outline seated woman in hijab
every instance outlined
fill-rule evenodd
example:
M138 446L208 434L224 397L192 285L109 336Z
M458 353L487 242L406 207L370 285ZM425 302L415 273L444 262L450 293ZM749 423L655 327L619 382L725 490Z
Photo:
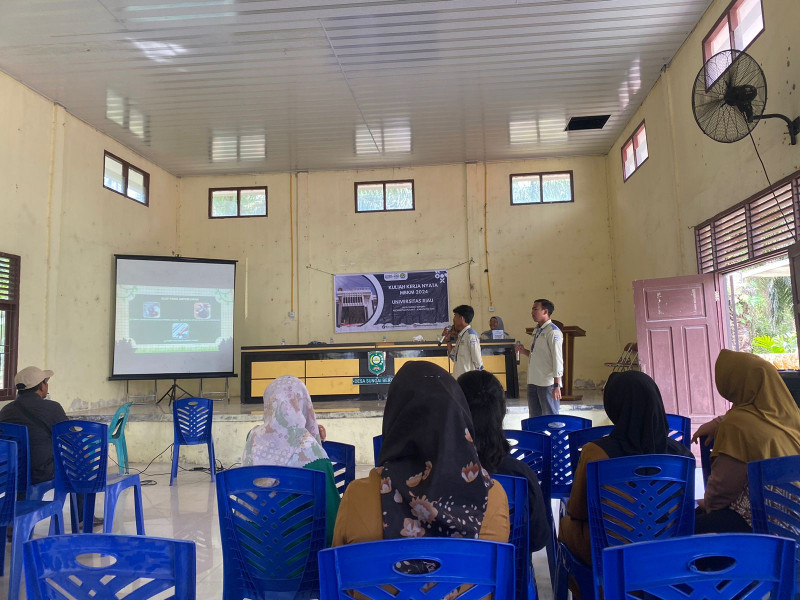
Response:
M330 545L340 499L335 483L333 466L321 444L320 432L309 392L301 380L293 376L281 376L268 385L264 393L264 424L254 427L248 434L242 459L243 466L264 465L286 466L316 470L325 473L326 487L327 541Z
M536 473L525 463L510 456L510 446L503 433L503 420L506 414L506 405L505 392L499 380L490 372L483 370L467 372L458 378L458 383L465 395L475 429L475 444L481 464L490 474L508 475L525 478L528 483L529 513L529 534L530 548L532 552L540 550L552 539L552 530L547 518L546 505Z
M733 404L725 415L700 427L691 440L707 435L714 445L711 455L711 472L706 484L704 499L699 503L695 529L697 533L752 532L747 472L747 463L764 459L800 454L800 411L777 370L772 364L753 354L722 350L717 360L715 368L716 385L720 394Z
M615 427L609 435L584 445L574 477L573 484L567 506L567 513L560 521L559 538L573 554L587 565L592 563L588 516L587 497L586 465L590 462L633 455L658 454L671 454L692 457L691 452L682 444L669 438L666 415L659 389L653 379L640 371L625 371L610 377L605 387L603 400L606 413Z
M371 470L368 477L356 480L349 485L342 499L333 538L333 546L386 539L424 537L457 537L507 542L509 535L509 516L507 498L501 486L492 481L480 464L473 440L474 429L465 398L454 378L438 366L422 360L406 363L396 374L390 386L383 419L383 441L377 467Z
M481 340L486 341L490 341L494 339L495 331L501 337L498 339L510 339L510 337L504 330L504 324L502 318L494 316L490 318L489 323L490 329L483 331L480 335Z

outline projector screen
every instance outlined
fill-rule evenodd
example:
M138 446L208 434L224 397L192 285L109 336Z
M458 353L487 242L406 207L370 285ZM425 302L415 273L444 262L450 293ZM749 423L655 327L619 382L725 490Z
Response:
M235 261L122 255L116 255L116 306L112 379L233 376L234 345L233 340Z

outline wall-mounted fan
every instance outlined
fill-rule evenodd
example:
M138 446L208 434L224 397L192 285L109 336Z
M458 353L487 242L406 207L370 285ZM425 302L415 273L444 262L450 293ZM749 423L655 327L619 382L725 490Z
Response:
M692 96L693 113L697 123L704 133L716 141L731 143L742 139L748 135L761 119L778 118L784 120L787 124L792 145L797 144L797 137L800 132L800 117L793 120L781 114L764 114L767 98L767 87L763 70L751 56L737 50L725 50L711 57L699 71L694 84Z

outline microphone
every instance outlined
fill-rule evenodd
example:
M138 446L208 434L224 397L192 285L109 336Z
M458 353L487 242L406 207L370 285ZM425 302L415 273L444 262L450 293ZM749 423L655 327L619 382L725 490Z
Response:
M440 346L444 343L445 339L450 336L450 330L448 327L446 335L444 335L440 334L437 339L438 344L436 345Z
M520 346L520 342L516 340L515 348L516 360L516 364L519 365L520 363L520 352L519 348Z

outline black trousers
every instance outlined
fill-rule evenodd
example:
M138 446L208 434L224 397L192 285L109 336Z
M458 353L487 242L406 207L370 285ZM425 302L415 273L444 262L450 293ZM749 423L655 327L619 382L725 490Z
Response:
M695 534L714 533L752 533L752 529L744 518L732 509L728 508L712 511L708 514L703 510L698 508L696 515Z

